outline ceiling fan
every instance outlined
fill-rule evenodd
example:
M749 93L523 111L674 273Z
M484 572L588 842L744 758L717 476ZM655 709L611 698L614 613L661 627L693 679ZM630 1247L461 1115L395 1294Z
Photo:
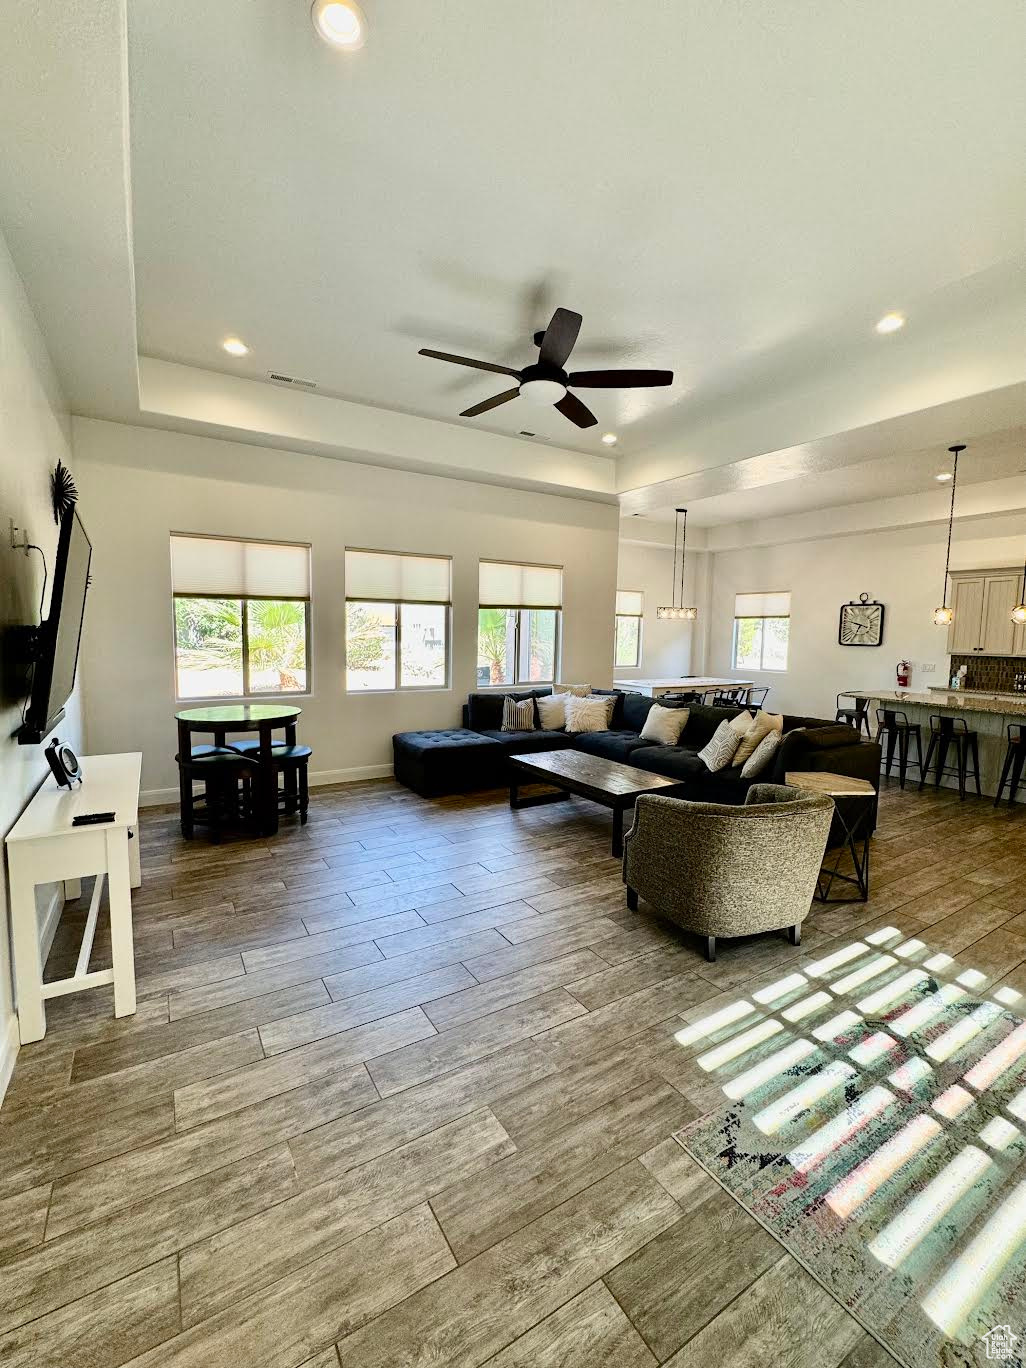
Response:
M521 396L537 404L551 404L580 428L594 426L598 420L583 402L570 391L570 387L607 388L664 386L672 383L674 373L664 370L603 370L567 372L564 367L577 340L583 316L573 311L557 307L545 330L534 334L533 343L539 347L539 361L520 370L503 365L424 348L418 354L460 365L514 377L518 382L517 386L476 404L461 412L460 417L475 417Z

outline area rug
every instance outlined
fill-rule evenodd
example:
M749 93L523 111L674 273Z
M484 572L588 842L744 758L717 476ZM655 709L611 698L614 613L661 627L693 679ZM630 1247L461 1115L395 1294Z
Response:
M1026 1000L1012 988L991 988L985 975L887 927L677 1032L677 1044L690 1054L697 1075L720 1083L726 1105L675 1135L676 1140L906 1368L949 1368L1002 1361L1014 1368L1026 1363L1026 1022L1015 1012Z

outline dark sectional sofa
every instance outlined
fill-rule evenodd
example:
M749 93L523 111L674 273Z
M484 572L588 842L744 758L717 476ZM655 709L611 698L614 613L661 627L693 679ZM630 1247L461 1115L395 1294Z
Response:
M787 771L820 770L866 779L877 788L880 768L880 745L861 738L852 727L827 720L784 715L783 740L769 769L754 779L744 779L738 765L711 774L697 756L722 720L735 717L742 709L690 704L690 716L677 746L655 745L639 735L654 700L640 694L610 690L593 690L613 695L615 702L609 730L577 735L545 730L506 732L500 730L504 694L471 694L463 710L462 729L404 732L393 737L395 778L426 798L507 784L509 778L508 755L571 748L681 781L680 798L741 805L752 783L782 783ZM517 699L550 694L550 688L513 693Z

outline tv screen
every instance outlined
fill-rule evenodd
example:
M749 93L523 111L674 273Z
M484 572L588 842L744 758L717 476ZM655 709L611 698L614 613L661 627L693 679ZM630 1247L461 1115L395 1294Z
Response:
M31 696L19 737L23 745L41 741L60 720L74 685L91 559L91 545L75 508L71 508L63 515L60 527L48 616L38 630Z

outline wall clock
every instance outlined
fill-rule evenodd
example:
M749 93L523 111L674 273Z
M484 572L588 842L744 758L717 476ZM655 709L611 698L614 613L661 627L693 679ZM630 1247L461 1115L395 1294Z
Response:
M839 619L838 642L844 646L866 646L874 647L882 645L885 607L883 603L870 600L867 593L861 593L858 601L851 601L841 606Z

